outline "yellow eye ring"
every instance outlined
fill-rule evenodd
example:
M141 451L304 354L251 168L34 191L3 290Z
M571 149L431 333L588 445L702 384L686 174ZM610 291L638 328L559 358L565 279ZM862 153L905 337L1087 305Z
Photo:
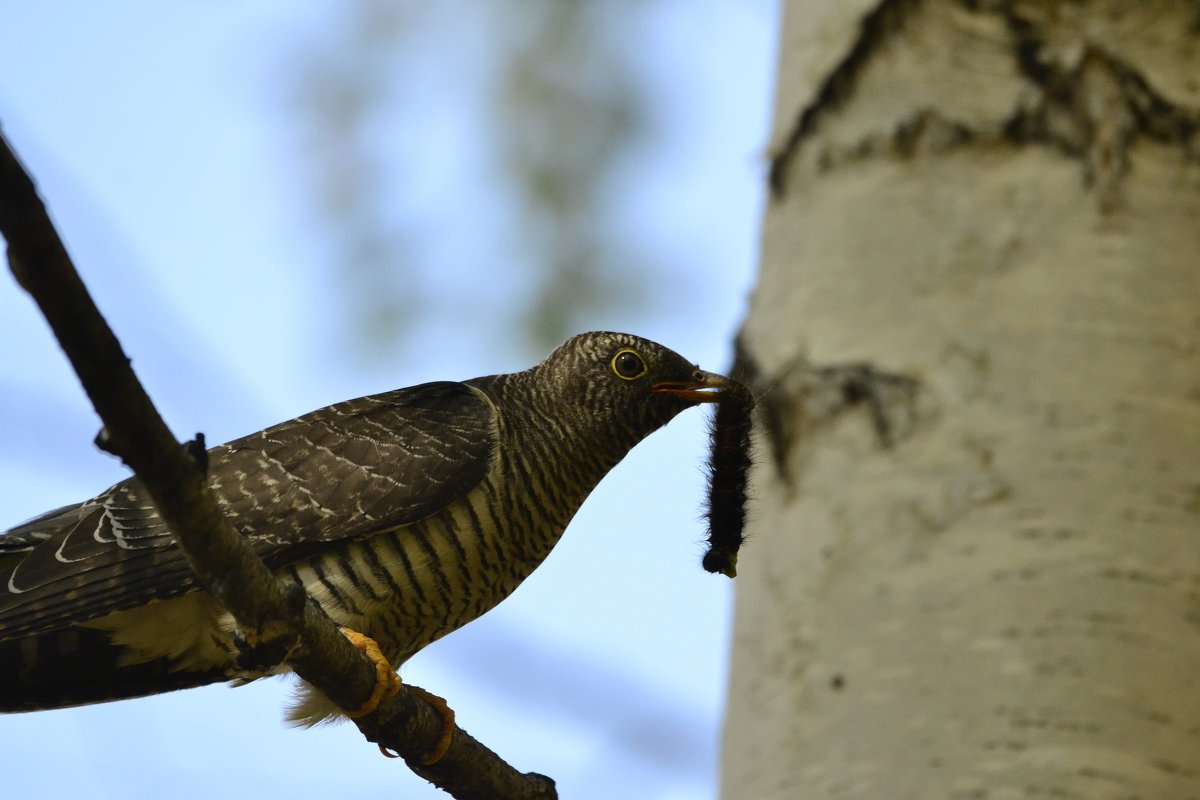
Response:
M635 380L646 375L648 371L645 361L637 352L629 349L621 349L612 359L611 366L615 374L623 380Z

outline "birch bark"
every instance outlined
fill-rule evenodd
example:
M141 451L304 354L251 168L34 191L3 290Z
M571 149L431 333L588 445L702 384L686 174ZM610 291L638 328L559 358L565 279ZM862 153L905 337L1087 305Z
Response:
M739 342L740 368L758 396L762 417L750 537L740 562L722 792L731 798L1200 798L1200 9L1187 2L1004 2L792 0L785 9L771 179L759 283Z

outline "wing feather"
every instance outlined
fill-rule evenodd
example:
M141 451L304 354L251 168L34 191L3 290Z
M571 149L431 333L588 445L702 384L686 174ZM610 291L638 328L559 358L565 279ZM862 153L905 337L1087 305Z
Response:
M497 440L494 406L477 390L460 383L435 382L336 404L209 450L209 483L230 521L272 568L287 565L345 540L359 539L424 519L465 495L486 476ZM90 501L51 512L0 535L0 639L44 631L185 593L195 588L191 571L138 479L127 479Z

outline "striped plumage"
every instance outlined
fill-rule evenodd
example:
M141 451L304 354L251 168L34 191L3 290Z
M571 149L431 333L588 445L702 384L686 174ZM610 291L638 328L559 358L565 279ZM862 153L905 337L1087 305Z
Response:
M388 659L397 666L426 645L495 607L545 558L588 493L630 449L685 408L707 400L723 381L655 343L626 334L602 332L573 337L531 370L458 382L432 383L339 403L210 450L208 480L227 516L281 580L300 584L336 622L376 638ZM240 661L233 622L211 597L195 586L190 570L136 479L129 479L84 503L51 512L0 535L0 711L34 710L130 697L233 679L252 680L271 671ZM322 697L311 691L292 717L312 723L337 711Z

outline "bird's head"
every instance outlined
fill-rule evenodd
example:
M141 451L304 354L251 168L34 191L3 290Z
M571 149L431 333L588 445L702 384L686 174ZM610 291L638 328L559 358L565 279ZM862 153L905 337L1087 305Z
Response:
M561 409L580 422L611 432L621 428L633 437L630 446L669 421L682 410L703 403L717 402L731 383L726 377L705 371L664 346L630 334L613 332L589 332L569 338L532 371L539 373L539 381L556 395Z

